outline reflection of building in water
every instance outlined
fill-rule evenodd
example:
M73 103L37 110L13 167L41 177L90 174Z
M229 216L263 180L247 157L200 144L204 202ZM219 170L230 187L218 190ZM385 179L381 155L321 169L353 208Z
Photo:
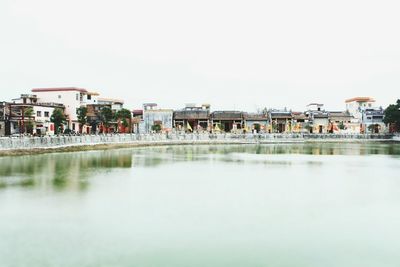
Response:
M84 189L87 184L90 177L105 169L124 168L132 168L132 151L120 151L114 151L98 152L50 154L33 156L9 158L2 158L0 162L0 185L7 186L21 186L26 185L39 187L47 189L79 190Z

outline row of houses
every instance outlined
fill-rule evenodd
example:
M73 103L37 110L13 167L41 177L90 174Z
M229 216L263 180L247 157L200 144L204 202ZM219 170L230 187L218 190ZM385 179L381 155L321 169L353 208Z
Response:
M55 109L61 109L68 119L62 130L86 133L119 132L149 133L154 132L210 132L217 133L221 132L244 133L379 133L387 131L383 122L384 110L380 107L376 107L375 100L369 97L357 97L345 100L345 109L341 111L329 111L324 109L324 105L319 103L310 103L304 111L294 111L286 109L271 109L253 113L241 111L212 111L209 104L198 105L188 104L180 110L166 109L159 108L156 103L145 103L142 109L130 110L131 115L127 124L122 125L121 121L114 119L105 127L101 112L106 106L114 114L124 108L124 101L120 99L101 98L99 93L81 88L67 87L65 88L40 88L32 89L30 94L25 94L20 97L9 102L0 102L0 136L27 133L42 135L51 135L55 133L55 126L51 120L51 116ZM83 125L79 124L77 109L85 106L87 110L87 122Z
M102 126L100 122L100 112L104 107L108 107L114 113L122 109L124 104L123 100L106 98L102 98L99 93L81 88L71 87L66 87L62 88L36 88L31 90L31 94L23 94L18 98L7 101L0 102L0 136L5 136L19 134L48 135L53 135L56 131L54 123L50 120L55 109L61 110L66 116L66 121L60 130L61 132L68 129L71 132L95 133L102 131ZM81 107L87 107L87 123L80 128L77 110ZM110 131L118 131L116 123L111 123Z
M327 111L323 109L323 104L315 103L308 104L306 111L298 112L285 109L279 110L273 109L267 110L257 113L251 113L240 111L217 111L211 112L209 105L196 106L191 104L180 110L175 110L157 109L155 104L152 104L150 110L146 104L142 114L143 118L143 127L142 132L148 132L154 130L154 125L160 125L159 129L164 132L176 131L193 132L200 132L205 131L209 132L264 133L369 133L381 133L387 130L383 121L384 109L372 107L375 101L371 98L354 98L345 101L348 107L345 111Z

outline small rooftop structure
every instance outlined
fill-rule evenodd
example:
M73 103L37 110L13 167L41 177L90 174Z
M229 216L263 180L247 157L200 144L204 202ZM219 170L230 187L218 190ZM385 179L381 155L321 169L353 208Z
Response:
M143 105L143 109L146 110L144 111L156 109L158 105L156 104L158 103L144 103Z

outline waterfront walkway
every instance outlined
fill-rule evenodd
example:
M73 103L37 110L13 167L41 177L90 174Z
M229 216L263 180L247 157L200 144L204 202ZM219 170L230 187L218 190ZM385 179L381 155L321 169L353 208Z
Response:
M366 141L370 140L381 141L400 141L398 136L387 134L298 134L294 133L290 134L212 134L205 133L199 134L187 134L171 133L169 134L117 134L95 135L69 136L64 135L56 136L34 137L4 137L0 138L0 150L4 151L11 150L49 149L79 146L114 145L122 145L124 144L132 146L149 145L204 144L259 144L297 142L301 142L348 141Z

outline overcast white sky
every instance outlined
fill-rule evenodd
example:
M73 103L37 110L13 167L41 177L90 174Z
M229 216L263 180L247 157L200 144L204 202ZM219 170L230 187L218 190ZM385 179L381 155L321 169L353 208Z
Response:
M70 0L66 1L48 0L0 0L0 99L8 100L37 87L76 86L98 91L104 96L124 98L128 108L139 108L143 102L157 102L161 107L180 108L186 103L210 103L213 109L243 109L251 111L263 107L274 108L285 107L302 111L309 102L323 102L328 109L344 109L344 99L356 96L371 96L376 98L378 105L387 105L400 97L400 1L358 1L350 0L320 1L299 0L285 1L227 1L211 0L194 1Z

